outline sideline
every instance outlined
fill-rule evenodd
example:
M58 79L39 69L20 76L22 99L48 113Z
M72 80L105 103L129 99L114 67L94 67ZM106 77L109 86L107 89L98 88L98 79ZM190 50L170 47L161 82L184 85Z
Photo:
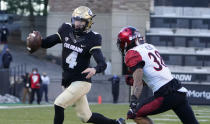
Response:
M36 108L49 107L53 107L53 104L49 104L47 105L23 105L19 106L21 105L15 106L0 106L0 109L13 109L26 108Z

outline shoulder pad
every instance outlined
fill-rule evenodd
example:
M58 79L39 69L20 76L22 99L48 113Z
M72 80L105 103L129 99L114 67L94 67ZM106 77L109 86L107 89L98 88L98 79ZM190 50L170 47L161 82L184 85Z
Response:
M72 24L68 22L65 22L66 25L68 25L72 26Z
M140 62L142 61L142 57L139 52L138 52L134 50L130 50L126 53L125 58L125 62L126 66L131 67L135 66Z
M91 31L95 34L100 34L97 32Z

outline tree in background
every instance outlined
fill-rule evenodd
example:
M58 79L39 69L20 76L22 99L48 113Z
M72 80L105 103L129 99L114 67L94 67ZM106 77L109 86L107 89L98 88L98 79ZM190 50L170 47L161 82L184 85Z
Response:
M0 0L6 3L7 9L6 8L7 13L20 15L23 16L46 16L47 14L47 12L48 0Z
M30 25L30 29L31 31L35 29L35 16L47 16L48 2L48 0L0 0L3 1L6 5L6 9L5 11L10 14L13 14L23 16L27 16L29 17Z

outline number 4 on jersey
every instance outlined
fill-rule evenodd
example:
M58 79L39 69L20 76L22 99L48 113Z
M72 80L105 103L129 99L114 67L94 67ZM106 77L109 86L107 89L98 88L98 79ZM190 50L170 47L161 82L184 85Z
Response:
M78 55L78 53L74 51L71 53L70 53L66 59L66 63L70 64L69 65L69 68L75 69L74 68L77 64L76 60Z

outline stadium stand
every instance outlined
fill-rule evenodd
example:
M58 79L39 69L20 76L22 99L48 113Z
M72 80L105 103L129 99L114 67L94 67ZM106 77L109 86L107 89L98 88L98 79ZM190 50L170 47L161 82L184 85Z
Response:
M174 77L182 81L185 87L189 88L188 94L191 104L209 104L210 102L208 98L206 98L210 92L207 88L210 87L210 61L209 57L210 45L210 17L209 15L210 9L208 4L204 4L209 1L208 0L198 3L194 0L188 1L158 0L154 2L154 8L150 15L150 29L146 33L146 38L147 42L151 43L157 46L162 56L165 61L166 65L168 65L172 72ZM200 102L203 100L204 102Z

